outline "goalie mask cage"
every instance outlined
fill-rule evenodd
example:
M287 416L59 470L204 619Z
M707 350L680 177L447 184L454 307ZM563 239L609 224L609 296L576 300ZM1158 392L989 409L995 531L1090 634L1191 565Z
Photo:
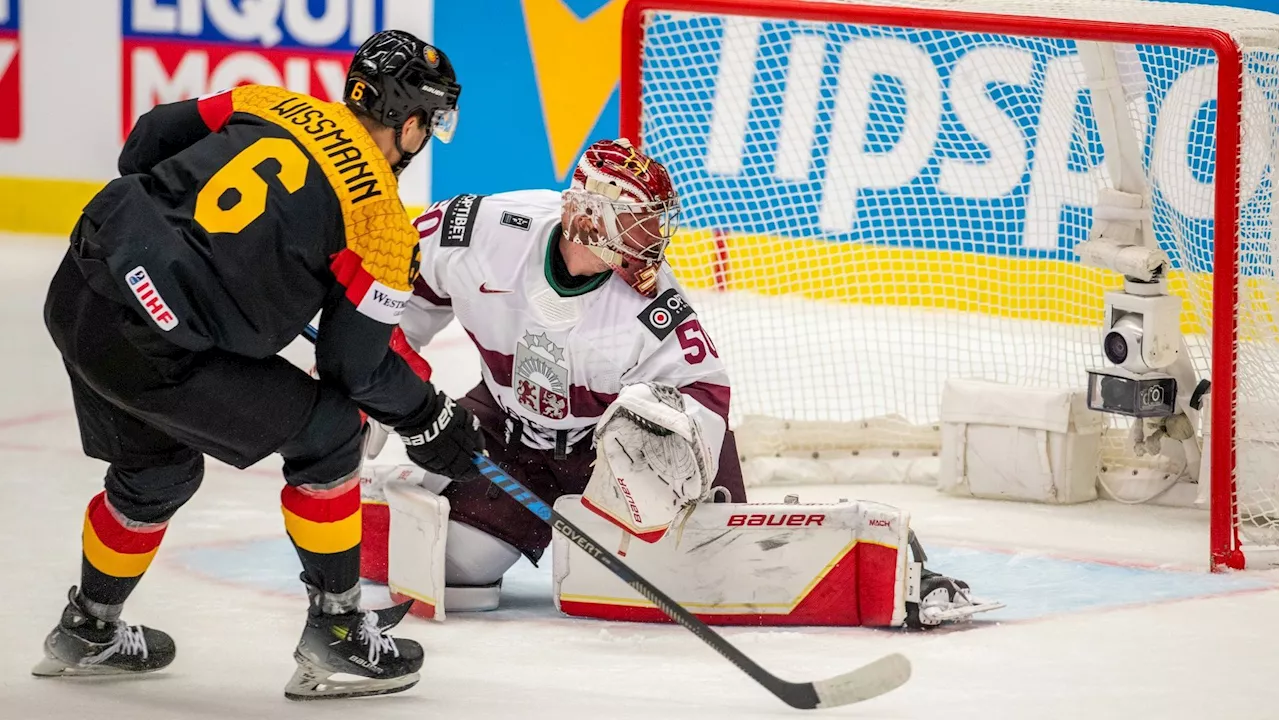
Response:
M631 0L623 16L621 132L668 166L682 197L681 229L667 255L724 355L734 382L731 417L743 456L815 457L894 457L907 464L936 455L941 391L946 378L978 378L1030 387L1084 387L1087 368L1103 367L1103 292L1122 287L1119 273L1081 266L1073 249L1089 236L1099 192L1120 185L1147 198L1151 234L1171 260L1170 292L1183 299L1181 325L1197 374L1213 383L1196 430L1204 457L1137 457L1127 439L1128 419L1109 415L1100 462L1101 477L1134 476L1200 478L1195 493L1209 504L1210 565L1215 569L1273 562L1277 541L1278 387L1275 168L1277 149L1277 29L1274 15L1246 10L1135 0L1084 2L989 0L894 0L877 6L794 0Z

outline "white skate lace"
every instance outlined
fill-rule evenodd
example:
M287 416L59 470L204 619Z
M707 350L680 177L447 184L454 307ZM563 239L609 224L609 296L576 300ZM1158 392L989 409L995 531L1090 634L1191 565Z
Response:
M371 664L378 664L382 652L390 652L399 658L399 650L393 638L385 634L378 624L378 614L373 611L366 611L364 615L358 634L359 641L369 645L368 659Z
M140 655L143 660L148 659L148 650L142 629L138 626L128 626L122 621L117 623L112 641L103 651L95 655L87 657L80 661L80 665L92 665L99 664L118 654L131 655Z

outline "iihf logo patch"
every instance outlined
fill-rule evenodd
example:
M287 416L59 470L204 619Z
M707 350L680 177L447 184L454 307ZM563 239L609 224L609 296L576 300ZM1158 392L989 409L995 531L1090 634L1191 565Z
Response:
M668 289L647 306L637 317L643 325L647 328L660 340L664 340L680 322L693 314L693 309L675 289Z
M143 266L138 266L125 275L126 283L147 314L163 331L168 332L178 325L179 321L165 302Z

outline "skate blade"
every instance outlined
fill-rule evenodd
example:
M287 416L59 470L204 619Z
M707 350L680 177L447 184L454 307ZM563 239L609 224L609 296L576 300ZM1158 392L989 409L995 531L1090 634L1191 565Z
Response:
M145 670L128 670L105 665L81 665L69 664L55 658L46 657L34 666L31 671L32 675L36 677L103 677L137 675L149 674L162 668L157 668Z
M417 672L393 678L379 679L358 677L354 675L344 675L347 679L343 679L343 673L330 673L307 662L299 661L299 666L286 686L284 693L286 698L295 701L302 701L353 698L392 694L410 689L420 680Z
M1005 604L1001 602L987 602L979 601L975 604L947 610L939 608L925 608L922 612L922 619L932 624L948 622L962 622L977 614L1003 608Z

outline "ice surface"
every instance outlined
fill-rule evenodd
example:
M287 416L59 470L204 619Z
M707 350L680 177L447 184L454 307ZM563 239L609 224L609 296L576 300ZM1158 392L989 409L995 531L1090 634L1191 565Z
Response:
M0 417L0 573L5 591L0 620L0 719L337 718L686 718L702 720L798 716L679 627L592 622L561 617L552 608L548 570L520 564L504 586L504 609L492 614L452 617L443 625L407 619L402 632L425 643L428 657L420 686L400 695L361 701L296 704L282 698L303 613L296 565L282 530L277 459L242 473L210 461L203 489L175 518L155 563L126 608L126 619L170 631L179 643L178 659L168 671L138 680L38 681L28 673L79 569L79 539L85 503L99 489L103 464L82 457L65 377L39 316L46 285L64 247L60 240L8 237L0 270L0 318L7 336ZM937 567L969 580L979 592L1007 601L1009 608L965 629L924 634L846 628L772 629L726 628L724 634L764 666L791 680L815 679L839 673L892 651L904 652L915 664L914 678L901 689L861 705L816 713L842 718L1065 718L1273 718L1278 716L1278 597L1275 571L1215 576L1202 572L1207 551L1207 520L1203 511L1099 504L1062 508L944 498L923 487L800 488L804 502L856 495L906 506ZM475 353L453 328L428 352L443 388L457 394L476 380ZM790 489L757 490L756 499L778 499ZM384 590L368 589L370 603L387 602Z

